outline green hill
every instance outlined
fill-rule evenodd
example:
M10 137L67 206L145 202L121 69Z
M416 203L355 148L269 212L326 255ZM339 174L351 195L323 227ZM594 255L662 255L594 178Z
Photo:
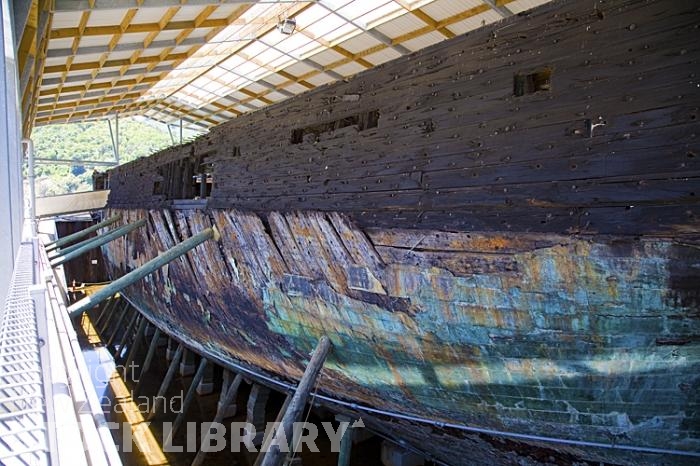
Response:
M107 121L96 121L80 123L43 126L34 129L32 136L35 148L36 158L84 161L114 161L114 154ZM119 120L119 141L120 163L124 163L153 153L172 144L171 138L165 126L145 119L124 118ZM92 173L95 168L88 163L67 165L49 164L43 162L36 165L36 193L40 197L88 190L92 189ZM193 136L193 132L189 131L184 135ZM105 167L98 167L97 170L105 170Z

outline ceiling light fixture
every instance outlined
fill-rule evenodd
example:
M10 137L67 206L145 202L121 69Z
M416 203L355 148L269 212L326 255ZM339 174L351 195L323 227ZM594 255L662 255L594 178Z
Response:
M283 18L285 19L280 19L278 23L277 28L281 33L287 35L291 35L295 31L296 27L296 20L293 18Z

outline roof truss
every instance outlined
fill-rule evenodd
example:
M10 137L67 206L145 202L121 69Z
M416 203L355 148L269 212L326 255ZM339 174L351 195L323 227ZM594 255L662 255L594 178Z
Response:
M248 2L237 0L33 0L26 27L19 43L20 67L27 75L24 93L25 114L24 131L29 135L33 126L104 118L116 114L144 114L166 123L187 122L188 126L207 128L249 111L274 103L325 83L340 79L442 40L451 38L549 0L296 0ZM294 18L297 22L296 32L285 38L275 27L281 18Z

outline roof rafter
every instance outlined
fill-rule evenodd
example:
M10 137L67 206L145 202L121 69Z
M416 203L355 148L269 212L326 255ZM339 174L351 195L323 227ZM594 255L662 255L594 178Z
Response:
M305 74L300 76L295 76L282 70L277 72L277 74L287 79L287 81L259 93L244 93L250 97L240 101L235 104L244 104L256 99L260 100L270 93L295 83L301 84L310 89L315 87L305 80L323 72L326 69L332 69L357 60L385 49L389 48L388 44L382 43L353 54L348 52L350 56L344 55L345 58L327 65L320 70L316 69L312 70ZM445 28L450 25L477 15L489 10L489 6L485 5L480 5L464 12L444 19L439 21L433 21L425 27L420 29L422 35ZM401 43L417 37L411 34L406 34L391 40L395 42ZM231 109L232 105L227 108Z
M173 30L193 29L198 27L203 28L213 28L227 25L225 17L224 19L212 19L206 20L198 25L193 21L181 21L169 22L165 27L161 29L158 23L143 23L131 24L126 30L122 31L118 25L95 26L87 27L81 32L79 28L66 28L53 30L51 34L51 39L58 39L74 37L110 35L122 32L127 34L134 33L156 32L164 30L168 31Z
M100 66L91 71L91 78L86 83L86 89L81 93L80 97L81 101L82 99L88 91L90 85L102 69L102 67L107 60L109 55L119 42L122 36L134 17L138 12L138 8L133 8L126 11L120 23L120 28L121 32L113 35L108 44L108 51L102 54L100 61Z
M41 68L51 74L32 95L37 124L100 118L115 112L125 115L150 109L167 122L166 115L207 127L330 81L340 79L442 39L435 32L448 39L496 19L520 10L523 6L505 7L516 0L482 0L466 5L449 17L440 16L440 10L428 7L436 0L392 0L391 4L367 2L340 11L331 0L160 0L31 0L52 4L52 10L60 14L61 27L51 31L52 46L48 53L51 65ZM323 9L337 21L336 29L310 27L301 20L292 40L272 34L281 16L292 18L313 7L310 17L324 23ZM213 45L211 55L196 52L226 27L232 25L230 32L220 42L226 46ZM380 26L408 14L421 21L399 22L385 29ZM258 7L262 3L288 3L286 7ZM79 20L68 20L67 11L80 13ZM120 11L115 15L91 12L107 9ZM483 13L485 21L465 21ZM242 60L223 63L235 55ZM184 62L192 71L180 71ZM196 59L190 66L186 59ZM254 12L243 16L252 7ZM153 86L166 79L162 86ZM322 55L325 50L335 52Z
M391 47L385 43L380 43L356 53L352 53L342 48L346 53L336 50L343 58L324 66L312 70L300 76L296 76L284 70L274 71L280 76L286 79L286 81L258 93L247 90L238 90L249 98L240 100L236 99L231 105L213 105L219 110L211 114L215 115L225 111L241 114L242 113L232 107L239 105L245 105L256 99L262 101L269 100L265 96L271 92L284 91L284 87L294 84L299 84L308 89L316 87L307 81L311 77L351 62L356 62L360 60L373 65L362 58ZM482 4L459 14L438 21L426 22L426 26L412 33L408 33L388 40L393 43L399 44L425 34L445 28L450 25L477 15L489 10L490 6ZM206 121L211 124L217 124L209 118L204 118L195 108L189 111L185 108L171 103L159 102L151 103L154 105L163 106L170 111L175 111L180 115L186 115L198 121ZM118 107L127 112L141 105L137 101L131 104L123 105L115 105L115 109ZM245 47L239 49L239 53L246 48Z
M153 7L178 6L183 4L182 0L55 0L55 11L60 11L71 12L88 10L113 9L126 9L134 7L142 7L146 8ZM188 0L187 5L219 5L223 3L250 3L251 0ZM258 3L298 3L300 0L258 0Z
M252 5L242 5L237 8L225 19L228 25L232 24L240 18L244 13L250 9ZM195 23L201 23L205 21L207 17L213 13L216 9L204 8L195 19ZM179 33L175 40L176 45L184 42L194 29L188 29ZM175 63L174 66L177 66L188 57L194 54L199 48L199 46L192 46L187 52L185 57ZM206 36L207 41L227 26L223 26L210 31ZM176 9L172 7L161 20L161 23L169 21L172 17L170 14ZM150 72L158 63L153 63L146 68L146 73ZM161 73L159 80L165 77L166 73ZM167 47L162 53L172 50ZM144 42L145 46L150 34ZM127 88L127 93L130 89L134 86Z

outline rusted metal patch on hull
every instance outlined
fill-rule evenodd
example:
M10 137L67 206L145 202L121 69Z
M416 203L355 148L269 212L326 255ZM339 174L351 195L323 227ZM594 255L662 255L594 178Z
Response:
M240 359L286 379L299 379L308 355L320 335L331 337L335 348L320 382L323 391L354 402L438 420L538 435L546 431L558 437L620 443L694 451L700 447L697 427L700 398L700 319L697 284L700 277L700 248L663 239L579 238L545 235L415 233L395 230L364 232L340 215L314 212L273 213L264 218L252 213L233 210L189 211L121 211L127 219L148 218L148 227L104 248L110 270L116 276L139 265L182 238L216 224L223 237L219 243L207 242L126 291L128 296L145 307L160 324L190 338L218 357ZM621 460L613 453L576 451L603 460ZM469 257L480 257L471 268L465 266Z

